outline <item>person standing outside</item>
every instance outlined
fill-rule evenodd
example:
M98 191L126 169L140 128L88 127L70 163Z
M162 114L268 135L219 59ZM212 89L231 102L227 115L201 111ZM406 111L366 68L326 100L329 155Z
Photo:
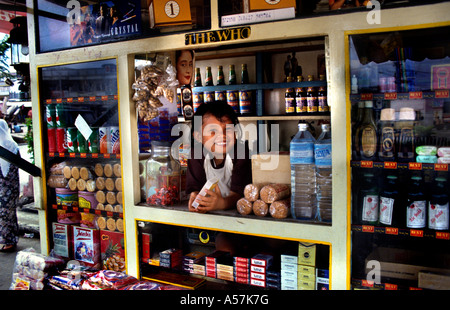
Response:
M2 158L0 158L0 238L0 252L12 251L15 250L18 241L19 227L17 218L16 207L19 199L20 189L19 174L18 167L10 164L9 162ZM14 141L10 133L9 127L6 121L0 118L0 146L1 146L19 157L20 155L18 144Z

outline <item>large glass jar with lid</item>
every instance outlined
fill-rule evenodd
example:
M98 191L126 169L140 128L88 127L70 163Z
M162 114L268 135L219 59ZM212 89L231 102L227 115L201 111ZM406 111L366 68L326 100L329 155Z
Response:
M146 204L152 206L167 206L179 203L180 199L181 169L180 163L171 156L171 143L160 141L152 141L151 146L152 151L151 156L146 163Z

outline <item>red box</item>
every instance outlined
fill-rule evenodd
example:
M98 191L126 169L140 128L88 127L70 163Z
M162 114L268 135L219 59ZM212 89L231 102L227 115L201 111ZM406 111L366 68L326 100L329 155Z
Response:
M73 243L74 259L80 261L84 265L95 268L101 269L100 234L99 230L90 228L86 228L77 226L73 226Z
M73 230L71 225L58 223L52 223L53 237L53 250L56 255L67 258L72 258L73 250Z
M142 258L145 259L149 259L150 257L150 248L151 238L151 234L147 233L142 233Z
M103 269L112 270L120 272L124 272L126 270L125 257L125 251L124 253L125 246L124 233L110 231L104 230L100 230L100 243L101 253L102 267Z

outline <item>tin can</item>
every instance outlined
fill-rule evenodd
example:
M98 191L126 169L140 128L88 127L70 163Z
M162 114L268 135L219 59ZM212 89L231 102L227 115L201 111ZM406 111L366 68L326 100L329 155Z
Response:
M119 154L120 152L120 136L119 127L117 126L111 126L110 129L110 135L111 139L110 141L111 149L111 153L114 154Z
M92 132L89 138L88 144L89 146L89 152L92 153L98 153L100 152L99 137L99 128L97 127L92 127Z
M65 128L64 128L56 128L56 151L60 153L63 153L67 152L66 130Z
M205 91L204 94L204 100L205 104L207 102L214 102L215 96L215 92L213 91Z
M88 144L85 138L79 130L77 132L77 139L78 151L81 153L86 153L89 151L88 146Z
M67 116L65 111L66 109L63 104L57 104L55 107L56 126L58 128L66 128L67 126Z
M67 143L67 151L70 153L74 153L78 152L77 137L77 135L78 131L76 127L69 127L67 130L67 137L66 135Z
M46 114L47 128L56 128L56 123L55 118L56 120L56 115L55 106L51 104L47 104L45 108L46 110Z
M100 153L104 154L109 153L109 147L110 135L110 131L109 127L99 127L99 143Z
M193 92L193 108L194 114L197 109L203 102L203 92Z
M236 113L238 114L240 113L239 109L238 92L234 90L227 90L226 94L227 100L227 104L231 106Z
M226 101L226 92L224 91L215 91L215 100L218 101Z
M54 128L48 128L47 130L48 146L48 150L51 154L52 153L56 152L56 129Z

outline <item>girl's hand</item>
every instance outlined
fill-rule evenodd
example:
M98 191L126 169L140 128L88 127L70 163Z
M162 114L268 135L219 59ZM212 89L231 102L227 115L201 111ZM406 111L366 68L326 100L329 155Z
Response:
M221 193L220 190L219 186L215 186L215 191L207 190L206 191L206 196L198 195L197 196L195 200L200 204L197 209L197 212L201 213L205 213L209 211L218 210L223 210L227 208L227 206L226 199L223 198Z
M197 212L198 210L192 206L192 204L197 196L199 192L191 192L189 199L188 208L190 212Z

